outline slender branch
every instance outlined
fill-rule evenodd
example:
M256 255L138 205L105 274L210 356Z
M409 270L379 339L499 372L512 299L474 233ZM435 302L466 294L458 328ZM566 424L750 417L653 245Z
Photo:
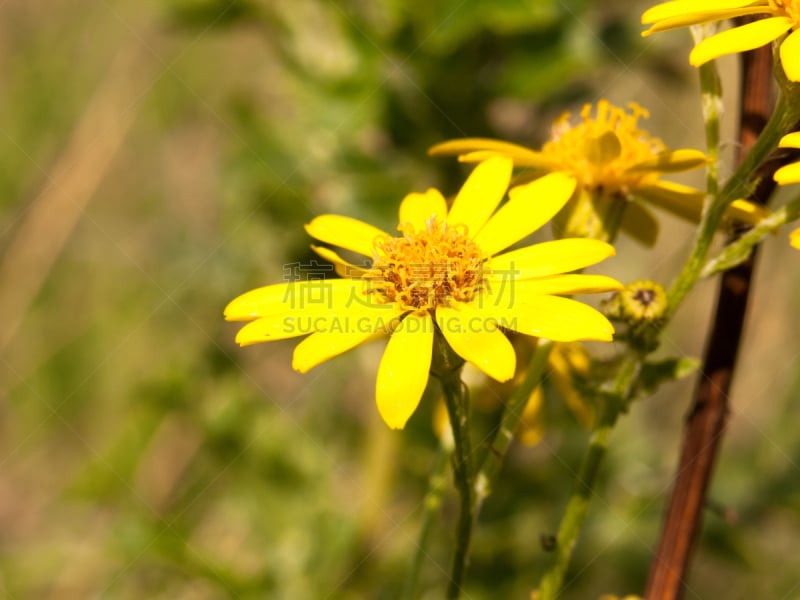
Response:
M467 566L469 549L474 522L472 448L468 428L468 403L467 390L460 378L460 368L453 375L441 379L442 386L447 406L455 444L452 460L454 479L460 500L459 514L456 532L456 544L451 573L446 595L447 599L457 599L460 595Z
M674 600L681 596L688 567L720 442L725 430L729 410L728 395L741 339L755 257L751 255L746 261L724 274L718 296L716 313L699 384L685 428L681 457L658 548L652 564L646 591L647 600ZM782 132L777 127L769 128L769 135L756 140L767 122L772 109L770 87L772 71L772 55L769 46L742 55L742 91L739 168L736 174L752 172L748 165L756 166L762 163L767 142L772 146ZM760 170L752 200L765 203L774 189L773 172L768 166ZM734 177L726 186L717 202L711 205L710 211L721 210L733 199L744 182ZM679 287L672 299L682 298L682 291ZM707 246L700 249L704 258Z
M405 581L401 600L414 600L418 597L419 577L423 562L426 557L435 518L440 508L447 480L445 472L452 449L442 443L438 450L429 480L429 485L423 506L422 522L411 566Z
M545 366L553 344L550 340L539 339L534 353L528 366L524 380L511 394L506 401L499 428L479 469L475 478L475 512L479 512L483 502L490 494L497 480L504 460L513 439L526 405L532 393L540 383Z
M764 219L751 229L729 244L716 256L708 261L701 271L701 278L705 278L732 268L747 260L754 248L768 236L773 234L783 225L800 217L800 196L797 196Z
M622 366L618 374L612 391L601 397L601 406L587 451L582 461L576 480L575 485L557 533L556 544L551 561L541 581L537 600L553 600L559 595L575 544L582 527L590 504L600 467L605 456L610 435L619 415L627 404L641 365L640 358L629 358Z

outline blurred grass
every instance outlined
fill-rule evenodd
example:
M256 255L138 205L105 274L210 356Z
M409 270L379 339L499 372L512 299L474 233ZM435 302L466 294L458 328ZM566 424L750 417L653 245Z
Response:
M436 185L454 192L465 170L450 161L426 159L425 148L442 138L485 134L538 144L560 111L604 94L621 103L634 98L655 113L651 126L673 145L700 145L694 76L684 65L685 38L641 42L634 10L609 2L531 0L415 2L223 1L117 2L10 0L0 4L0 265L14 276L0 290L5 341L0 368L0 591L7 598L394 598L411 559L428 472L437 447L430 425L436 390L432 388L405 432L386 431L372 402L379 347L365 347L301 376L290 370L292 341L239 349L232 343L237 326L221 322L224 303L246 289L281 280L284 264L311 259L302 225L314 214L339 211L391 228L398 201L406 192ZM800 529L799 450L794 421L798 411L797 270L789 277L781 266L797 259L778 238L768 245L743 363L749 367L736 386L734 427L713 488L714 499L740 514L735 524L710 515L688 597L720 597L734 580L743 597L790 597L799 583L800 561L792 550ZM638 591L643 585L691 382L680 382L634 410L616 434L603 484L569 578L568 599ZM501 486L486 504L476 536L467 592L470 598L526 598L547 558L539 539L555 530L586 436L548 388L547 435L538 447L513 451ZM623 242L615 274L628 279L654 273L667 281L689 242L690 228L666 219L662 243L650 254ZM448 564L456 499L448 496L422 576L426 597L440 597ZM705 285L665 342L665 355L700 354L711 288ZM93 103L109 85L113 102ZM487 429L497 415L490 411L480 417ZM107 149L116 130L119 150ZM31 227L37 213L46 227Z

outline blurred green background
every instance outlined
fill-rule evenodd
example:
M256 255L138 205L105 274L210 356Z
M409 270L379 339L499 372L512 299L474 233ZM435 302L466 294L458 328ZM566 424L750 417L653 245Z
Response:
M240 349L232 342L238 327L221 320L225 303L247 289L281 281L284 264L312 259L302 225L315 215L335 211L391 228L402 195L434 185L453 194L467 171L451 160L426 158L427 146L450 137L488 135L536 145L546 139L552 119L602 96L623 104L633 99L653 111L648 127L673 147L703 145L696 78L685 62L690 40L686 31L641 40L638 17L643 4L580 0L195 0L162 1L8 0L0 3L0 473L0 596L7 598L396 598L414 551L427 479L438 446L430 423L436 392L432 388L404 432L390 432L379 419L372 394L381 345L366 346L301 376L290 369L293 340ZM731 430L723 450L687 598L800 598L800 464L797 293L800 258L780 235L766 244L735 389ZM694 381L672 384L635 408L615 433L603 480L567 579L565 600L641 591L677 455L680 429ZM548 559L539 539L555 531L587 436L548 385L544 438L535 448L515 447L496 493L487 501L476 533L465 598L527 598ZM648 276L668 283L687 252L692 228L665 217L661 240L652 251L621 241L618 256L600 270L626 280ZM664 356L701 355L714 284L704 283L685 307L663 343ZM448 493L421 575L425 598L441 598L449 565L456 499ZM730 104L725 141L731 150L736 112ZM726 77L728 101L735 101L735 77ZM481 420L491 424L497 409L481 409Z

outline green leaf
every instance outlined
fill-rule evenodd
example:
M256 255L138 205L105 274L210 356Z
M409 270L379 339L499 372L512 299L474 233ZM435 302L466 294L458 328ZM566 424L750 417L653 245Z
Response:
M700 365L700 360L696 358L670 358L658 361L643 363L639 384L635 393L635 398L648 396L655 392L660 385L666 382L681 379L695 372Z

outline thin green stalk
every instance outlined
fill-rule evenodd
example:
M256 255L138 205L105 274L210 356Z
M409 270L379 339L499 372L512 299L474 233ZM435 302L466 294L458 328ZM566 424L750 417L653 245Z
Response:
M472 449L468 427L468 398L467 389L460 378L460 368L446 377L442 377L441 382L447 407L455 445L452 460L454 480L460 499L459 513L456 531L456 545L446 597L451 600L456 599L460 596L467 564L472 531L474 523Z
M506 401L497 433L489 446L489 450L481 464L475 478L475 497L476 513L480 511L482 503L491 491L498 478L504 460L516 432L525 407L532 393L541 381L543 372L553 344L550 340L539 339L536 348L528 366L524 380L511 394Z
M753 248L765 238L772 234L784 224L800 217L800 196L798 196L763 220L735 241L727 246L715 257L709 260L704 266L700 274L702 279L730 269L747 260Z
M583 525L593 495L598 473L607 449L609 437L618 417L628 402L633 385L639 373L640 359L637 357L626 360L618 374L611 392L602 397L602 404L592 434L589 446L580 466L573 491L560 524L556 539L556 545L548 568L541 580L537 600L554 600L559 595L575 544Z
M700 278L713 237L718 228L724 212L728 205L735 199L747 197L755 182L751 181L751 176L772 150L776 147L779 140L797 121L800 116L800 103L781 95L775 111L751 150L741 163L734 174L717 196L708 198L698 230L693 248L689 258L669 291L669 306L668 317L672 316L679 305Z
M707 195L705 199L700 223L691 255L669 292L668 317L674 312L679 304L697 280L693 275L705 259L710 244L724 212L724 206L718 201L719 187L719 172L720 114L723 107L721 83L715 61L711 61L699 68L701 91L701 97L706 143L706 153L709 158L707 169ZM715 33L715 24L691 27L692 34L696 43Z
M440 508L447 480L446 473L447 464L452 450L442 443L437 453L429 480L428 489L423 505L422 522L411 566L406 578L401 596L401 600L414 600L418 597L419 579L422 564L427 554L434 522Z
M710 160L707 168L706 187L708 196L714 197L718 193L719 183L720 116L723 109L722 86L715 60L700 67L699 71L701 88L701 101L704 120L706 143L706 154ZM692 33L696 45L704 38L714 34L716 30L716 24L708 24L704 26L692 27Z

